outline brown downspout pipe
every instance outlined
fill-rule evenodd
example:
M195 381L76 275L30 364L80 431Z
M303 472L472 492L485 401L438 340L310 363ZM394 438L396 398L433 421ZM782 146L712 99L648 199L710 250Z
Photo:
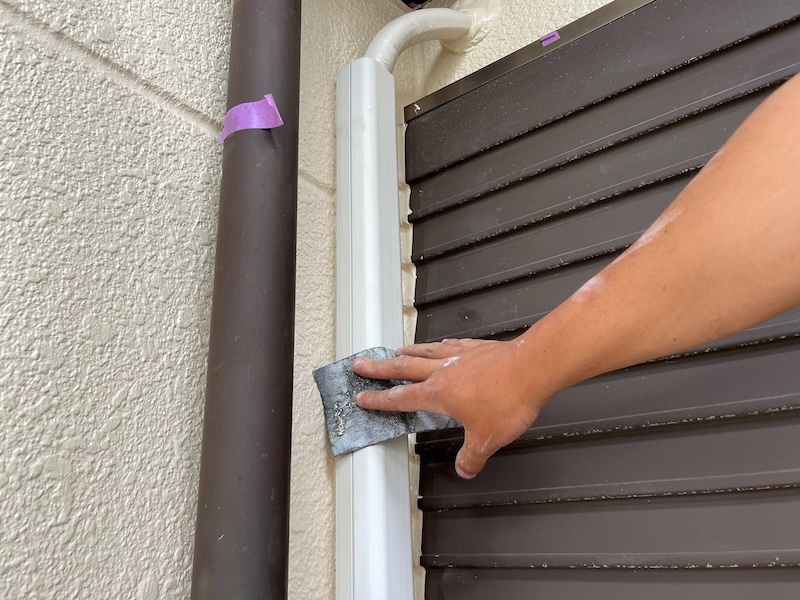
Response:
M234 0L227 107L259 100L271 92L286 124L272 130L245 130L232 134L224 144L210 340L191 597L195 600L266 599L287 598L289 484L292 402L300 49L300 0Z

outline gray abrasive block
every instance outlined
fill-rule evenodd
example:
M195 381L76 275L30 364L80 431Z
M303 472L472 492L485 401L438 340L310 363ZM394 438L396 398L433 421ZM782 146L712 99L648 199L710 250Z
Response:
M377 391L386 390L398 385L406 385L408 381L367 379L355 374L352 369L352 364L355 359L362 356L380 360L395 357L394 351L386 348L371 348L314 371L314 377L321 395L329 436L334 456L345 454L371 445L415 432L461 427L460 423L446 416L423 412L410 413L373 411L362 409L355 404L355 396L362 391Z

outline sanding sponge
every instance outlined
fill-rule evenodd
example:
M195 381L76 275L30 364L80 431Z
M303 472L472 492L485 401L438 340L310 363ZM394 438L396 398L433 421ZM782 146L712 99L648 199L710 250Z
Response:
M461 427L460 423L446 416L423 412L409 413L364 410L355 404L355 396L363 391L379 391L389 389L397 385L404 385L410 382L395 380L377 380L361 377L353 372L352 363L358 356L380 360L395 357L394 351L379 347L366 350L316 370L313 375L321 395L329 437L334 455L339 456L371 445L415 432Z

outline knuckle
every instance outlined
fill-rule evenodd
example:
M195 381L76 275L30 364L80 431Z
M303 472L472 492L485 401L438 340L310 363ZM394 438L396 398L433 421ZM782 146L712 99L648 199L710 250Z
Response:
M426 357L433 357L436 355L439 348L439 343L430 344L426 345L423 349L423 353L424 353Z
M443 405L442 400L447 397L443 392L444 388L438 377L432 376L423 384L421 386L420 390L428 404L432 408L440 409Z
M415 361L414 357L406 355L402 355L394 359L391 366L393 367L391 375L396 377L400 376L406 372L412 366Z

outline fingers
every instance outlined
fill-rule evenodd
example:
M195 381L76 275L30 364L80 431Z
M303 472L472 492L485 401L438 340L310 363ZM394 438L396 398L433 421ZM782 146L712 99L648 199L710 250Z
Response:
M395 358L382 360L375 360L364 358L358 358L353 363L353 371L363 377L386 380L391 379L405 380L419 382L428 378L435 370L441 366L440 362L412 356L399 356Z
M487 344L493 344L498 342L491 340L459 339L445 339L440 342L432 343L415 344L398 349L396 354L403 355L414 356L428 358L446 358L454 356L461 350L468 349Z
M455 465L455 469L459 477L463 479L473 479L476 475L482 471L487 461L497 450L498 446L493 443L491 434L486 438L476 439L476 437L468 428L465 432L465 441L456 458Z
M495 340L474 339L468 338L463 338L461 339L446 339L442 341L442 344L458 347L462 349L468 349L489 344L494 344L499 343Z
M356 397L356 404L364 409L395 412L401 412L432 411L428 405L427 396L421 383L397 386L384 391L363 392Z
M451 345L447 345L443 343L425 343L423 344L416 344L398 349L397 356L411 356L436 359L447 358L452 357L461 349L457 346Z

